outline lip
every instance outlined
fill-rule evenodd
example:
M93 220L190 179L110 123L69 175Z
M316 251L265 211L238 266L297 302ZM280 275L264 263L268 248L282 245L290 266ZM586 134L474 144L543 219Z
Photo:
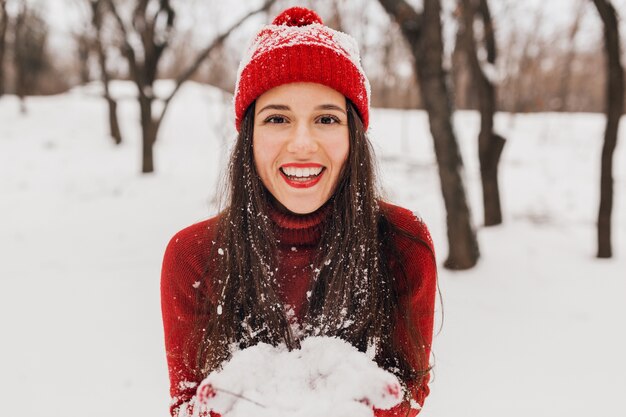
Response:
M316 163L289 163L281 165L281 168L287 167L304 168L318 168L322 167L323 169L323 165Z
M309 188L315 186L321 179L324 175L327 169L323 169L318 176L309 181L304 182L296 181L292 181L288 176L284 174L282 170L279 170L280 175L285 181L288 185L294 188ZM322 166L318 164L286 164L281 167L288 167L309 168L313 167L314 168Z

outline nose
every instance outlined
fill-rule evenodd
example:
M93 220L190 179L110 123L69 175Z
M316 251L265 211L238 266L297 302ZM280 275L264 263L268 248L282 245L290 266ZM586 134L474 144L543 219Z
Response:
M313 153L318 150L318 144L313 131L306 123L299 123L293 131L293 135L289 138L289 142L287 146L287 151L297 155L305 155Z

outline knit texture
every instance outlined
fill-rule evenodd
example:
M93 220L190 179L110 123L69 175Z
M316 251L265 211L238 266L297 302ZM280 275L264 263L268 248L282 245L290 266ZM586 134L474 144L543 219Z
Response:
M325 85L338 91L354 103L367 130L369 122L369 107L370 85L361 65L358 47L355 40L348 35L323 25L322 20L314 11L300 7L294 7L286 10L276 17L271 25L264 26L254 38L240 64L237 75L234 99L236 118L236 127L238 131L245 111L250 104L266 91L283 84L298 82L310 82Z
M194 416L195 393L200 382L183 362L183 352L185 341L191 333L194 322L196 291L210 289L209 277L202 278L215 235L218 217L214 217L181 230L170 240L164 256L161 280L162 310L167 358L170 378L171 415L175 417ZM426 344L426 354L430 355L436 287L436 267L432 254L432 242L425 224L410 211L387 203L381 203L381 209L393 225L428 243L431 251L408 237L399 234L395 239L400 257L391 260L390 267L397 280L401 309L416 317L416 322ZM276 227L279 253L278 292L284 304L292 307L296 317L302 317L311 277L310 266L316 257L316 248L328 210L326 205L311 215L298 215L272 210L270 216ZM420 410L412 409L406 401L390 410L376 410L375 417L396 417L417 415ZM412 397L421 406L429 392L427 377L421 386L410 386ZM394 337L404 341L408 334L400 319ZM402 266L406 273L406 277L401 273Z

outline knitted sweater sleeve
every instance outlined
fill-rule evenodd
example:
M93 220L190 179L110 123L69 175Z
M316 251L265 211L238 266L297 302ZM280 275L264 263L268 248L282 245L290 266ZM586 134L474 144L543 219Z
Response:
M170 381L170 412L172 417L187 417L206 416L210 414L201 414L195 409L195 393L200 381L185 359L185 352L191 358L195 357L195 347L188 343L193 331L193 327L199 313L196 304L196 292L202 290L207 283L201 282L210 245L210 239L208 233L209 225L206 221L194 225L180 231L170 240L164 255L161 276L161 304L167 361Z
M405 209L385 203L381 207L389 219L396 227L418 239L412 239L401 234L395 237L395 243L399 252L400 259L394 260L393 264L401 264L400 268L396 267L391 270L398 274L403 270L399 294L401 310L412 316L423 340L426 358L430 357L433 334L433 329L436 289L436 280L437 274L433 243L427 227L420 217ZM430 391L428 385L430 373L419 384L409 382L409 388L412 399L411 403L406 401L389 410L375 410L376 417L413 417L417 415ZM398 323L397 336L402 339L408 336L401 319Z

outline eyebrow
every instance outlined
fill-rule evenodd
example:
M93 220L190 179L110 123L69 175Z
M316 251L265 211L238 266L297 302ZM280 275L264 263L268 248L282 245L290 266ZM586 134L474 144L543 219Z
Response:
M264 107L256 113L257 115L264 111L269 110L281 110L286 111L291 110L289 106L285 105L277 104L271 104ZM315 110L334 110L342 112L343 114L347 114L345 110L337 105L331 104L324 104L315 107Z

